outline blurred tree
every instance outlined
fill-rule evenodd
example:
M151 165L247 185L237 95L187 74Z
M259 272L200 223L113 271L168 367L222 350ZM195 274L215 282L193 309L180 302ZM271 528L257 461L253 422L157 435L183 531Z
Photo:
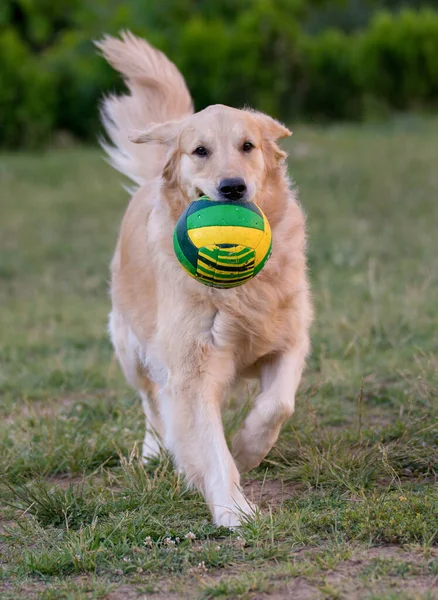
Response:
M407 5L417 7L423 4L421 0L92 0L0 0L0 146L38 145L46 141L54 130L65 129L83 139L94 139L98 130L98 106L102 93L123 88L120 77L97 55L92 41L107 33L115 35L122 29L129 29L148 40L169 55L181 69L193 94L197 109L218 102L239 106L248 104L284 119L309 118L360 118L376 110L427 108L438 105L438 13L431 10L399 10ZM383 4L394 11L382 13Z
M425 7L436 6L436 0L339 0L334 2L331 0L323 0L317 5L313 5L309 10L307 18L303 20L303 25L308 32L315 34L330 28L338 28L345 32L351 32L367 26L376 12L387 9L393 12L397 12L406 8L419 9Z

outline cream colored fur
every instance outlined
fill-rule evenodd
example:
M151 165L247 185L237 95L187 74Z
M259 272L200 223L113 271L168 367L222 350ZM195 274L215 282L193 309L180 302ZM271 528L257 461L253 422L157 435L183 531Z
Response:
M140 184L125 213L112 265L110 332L115 349L128 382L140 393L146 417L146 433L143 450L145 460L159 452L162 445L170 451L187 480L203 493L217 525L235 526L254 509L241 492L239 473L256 467L276 442L282 424L294 411L294 399L309 348L308 330L312 319L305 263L305 220L286 175L285 155L276 144L277 139L291 134L283 125L264 114L215 105L193 115L191 99L181 74L165 56L145 42L126 32L120 40L108 37L98 44L105 57L124 76L130 94L106 99L101 113L114 147L106 146L114 166ZM187 205L203 193L217 199L219 180L228 177L243 177L248 187L249 199L258 203L269 219L273 233L273 254L259 275L239 288L223 290L209 288L190 278L179 265L173 253L172 236L176 220ZM261 389L245 422L232 441L232 452L226 447L220 410L231 387L244 377L259 377ZM210 150L205 158L192 153L200 144ZM244 154L241 145L249 140L255 147Z

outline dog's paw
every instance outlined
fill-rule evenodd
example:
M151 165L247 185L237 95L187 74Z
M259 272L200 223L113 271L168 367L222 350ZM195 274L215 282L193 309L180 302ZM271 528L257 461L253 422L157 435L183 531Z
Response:
M240 526L256 514L257 509L256 505L244 498L239 505L234 504L232 508L226 508L215 510L214 520L216 525L231 528L233 529Z
M246 473L257 467L261 463L262 459L258 456L250 455L247 453L241 453L233 455L236 465L238 469L239 473Z
M151 449L146 449L146 452L143 446L142 458L142 461L145 466L157 466L160 460L161 456L161 450L162 449L158 448L154 451L149 450Z
M232 454L236 465L240 473L245 473L258 466L265 456L264 452L257 448L253 441L247 440L245 435L241 432L238 433L233 440L232 445Z
M230 509L227 509L216 515L214 520L216 526L220 527L224 527L228 528L233 529L241 525L241 520L238 514L234 511Z

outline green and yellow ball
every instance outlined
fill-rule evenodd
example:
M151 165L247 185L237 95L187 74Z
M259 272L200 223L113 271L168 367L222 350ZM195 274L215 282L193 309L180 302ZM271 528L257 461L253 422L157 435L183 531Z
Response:
M267 219L259 207L252 202L232 201L214 201L204 195L189 205L177 222L174 233L174 248L177 259L185 271L191 276L206 285L218 288L230 288L242 285L259 273L270 256L272 245L271 230Z

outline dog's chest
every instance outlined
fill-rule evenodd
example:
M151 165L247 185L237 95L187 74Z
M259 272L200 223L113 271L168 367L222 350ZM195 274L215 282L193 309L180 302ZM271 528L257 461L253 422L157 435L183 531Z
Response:
M249 366L263 356L277 351L284 347L289 330L287 323L289 318L287 309L281 307L279 302L272 298L270 302L255 302L251 305L247 303L236 303L232 305L219 305L212 327L212 335L214 344L220 347L234 350L237 362L243 367Z

